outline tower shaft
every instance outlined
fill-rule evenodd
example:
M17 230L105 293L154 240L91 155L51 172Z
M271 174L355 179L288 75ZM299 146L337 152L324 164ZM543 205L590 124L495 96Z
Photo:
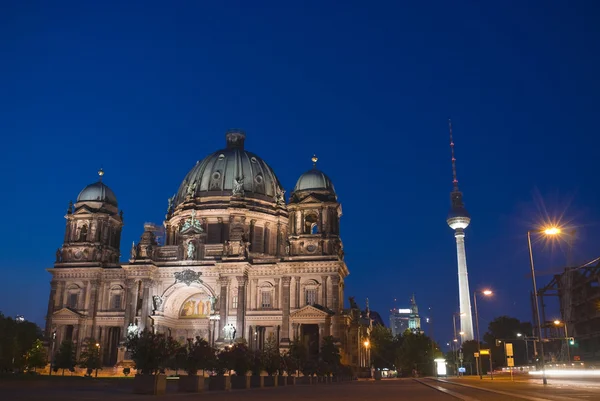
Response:
M457 228L455 231L455 235L457 250L458 272L459 298L460 324L460 329L464 334L462 338L463 341L472 340L474 339L473 324L468 277L467 269L465 245L465 235L463 229Z

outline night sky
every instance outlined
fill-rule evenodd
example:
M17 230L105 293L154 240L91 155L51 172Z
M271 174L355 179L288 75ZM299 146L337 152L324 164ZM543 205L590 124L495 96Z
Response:
M452 338L452 313L457 311L457 267L454 237L446 222L452 184L447 119L453 118L459 184L473 222L466 232L467 257L471 289L493 288L495 296L479 303L482 329L494 317L502 314L531 319L526 232L548 219L558 218L578 231L573 253L574 264L599 257L600 194L597 163L600 92L600 7L597 2L429 2L365 1L249 2L35 2L5 1L0 7L0 110L2 209L0 309L6 316L20 314L42 325L47 308L50 274L56 250L62 244L67 206L87 184L97 181L97 168L105 168L104 182L114 190L125 217L121 248L125 260L132 240L138 242L145 222L162 223L169 198L196 161L225 146L225 130L239 127L247 133L246 148L268 161L289 195L298 177L310 168L313 152L319 157L318 167L332 178L343 207L342 233L349 270L346 296L354 295L363 307L365 298L386 319L391 306L406 307L413 291L424 316L433 316L435 338L444 343ZM542 285L566 263L565 242L534 242L534 254Z

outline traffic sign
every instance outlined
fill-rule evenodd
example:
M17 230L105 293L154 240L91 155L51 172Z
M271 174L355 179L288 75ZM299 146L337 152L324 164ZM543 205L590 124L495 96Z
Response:
M581 361L580 356L577 356L577 355L573 357L573 360L576 361L580 361L580 359Z
M514 367L514 359L511 355L510 357L507 357L507 366L510 367Z
M505 348L506 356L508 357L512 357L514 355L513 352L513 344L511 343L505 343Z
M474 355L475 358L479 358L480 354L477 352L475 352Z

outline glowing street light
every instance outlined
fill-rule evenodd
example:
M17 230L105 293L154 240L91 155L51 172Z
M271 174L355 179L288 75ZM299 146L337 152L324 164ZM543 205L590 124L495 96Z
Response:
M531 236L531 231L528 231L527 234L529 253L530 259L530 266L531 270L533 291L534 303L536 315L536 321L538 329L538 339L540 348L542 368L542 376L543 384L546 385L547 381L545 367L545 362L543 346L542 335L541 323L539 309L539 305L537 289L535 275L535 271L532 251ZM561 234L561 229L555 226L551 226L540 231L547 236L553 236Z
M365 347L366 348L368 348L370 344L371 343L367 340L365 340L363 344Z
M565 335L565 339L567 343L567 362L570 362L570 354L569 343L569 339L566 322L564 322L564 323L557 319L553 322L555 326L564 326Z
M516 335L517 337L521 337L523 335L521 333L517 333Z
M473 297L474 299L474 305L476 320L477 341L479 356L477 359L478 369L481 380L482 378L481 355L480 333L479 326L478 312L477 303L477 293L480 293L486 296L490 296L494 293L491 290L487 289L482 291L474 291Z

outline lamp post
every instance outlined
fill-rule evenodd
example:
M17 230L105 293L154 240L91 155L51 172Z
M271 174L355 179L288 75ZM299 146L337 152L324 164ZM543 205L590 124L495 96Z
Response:
M523 334L521 333L517 333L516 335L519 340L522 336L525 343L526 351L526 363L529 364L529 356L528 345L528 341L527 336L523 336Z
M100 345L101 344L97 343L95 345L97 349L96 351L97 357L95 373L95 377L97 378L98 372L98 366L100 362Z
M54 354L56 335L56 328L54 328L52 333L51 342L52 340L51 348L50 363L50 367L49 376L51 376L54 363Z
M454 359L456 372L457 376L459 376L458 369L459 365L458 358L459 349L461 348L462 344L462 336L464 333L462 330L460 333L461 337L460 341L457 336L456 323L456 316L463 316L467 313L462 312L464 313L453 313L453 322L454 336L453 340L454 354Z
M371 366L370 357L370 351L369 353L370 343L368 339L364 341L363 344L365 348L365 361L366 365L369 370L369 377L372 378Z
M567 324L566 322L562 322L558 320L555 320L554 323L557 326L563 325L564 326L565 338L567 350L567 362L570 362L570 357L569 338L568 333Z
M529 254L531 272L532 280L534 303L535 310L536 314L536 321L538 329L538 339L540 347L541 358L542 368L542 376L543 384L546 385L547 381L545 369L545 362L543 346L542 335L542 331L540 318L538 297L537 290L535 275L535 271L532 251L531 236L531 231L528 231L527 234ZM561 230L556 227L551 227L542 231L542 233L548 236L552 236L560 234Z
M480 293L484 295L488 296L492 295L492 290L487 290L479 291L475 290L473 295L474 301L475 317L476 321L477 341L479 357L477 359L477 363L480 379L482 379L481 354L480 332L479 327L478 311L477 304L477 293Z

